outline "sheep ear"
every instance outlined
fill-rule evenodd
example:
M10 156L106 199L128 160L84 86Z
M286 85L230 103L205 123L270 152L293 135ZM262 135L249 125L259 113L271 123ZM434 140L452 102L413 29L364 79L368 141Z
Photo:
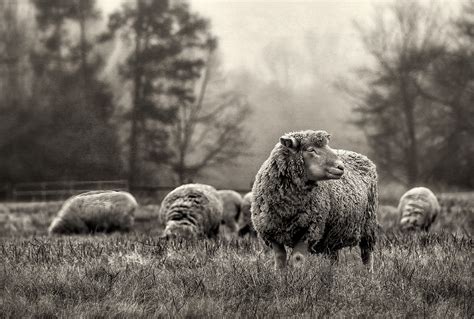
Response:
M298 146L298 142L295 137L289 136L291 137L286 136L282 136L281 138L280 136L280 143L284 146L295 151Z

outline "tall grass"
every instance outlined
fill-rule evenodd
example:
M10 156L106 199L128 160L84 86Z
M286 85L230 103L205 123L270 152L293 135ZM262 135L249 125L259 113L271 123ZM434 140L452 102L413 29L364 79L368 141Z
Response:
M0 287L0 312L3 317L51 317L262 317L320 316L341 317L473 317L471 258L472 239L443 234L420 234L409 238L399 234L384 235L375 253L375 272L371 274L361 265L357 250L347 250L342 253L340 262L335 265L320 256L311 256L303 268L274 271L270 252L255 241L247 239L188 242L165 242L149 236L115 234L111 236L52 238L6 239L0 245Z

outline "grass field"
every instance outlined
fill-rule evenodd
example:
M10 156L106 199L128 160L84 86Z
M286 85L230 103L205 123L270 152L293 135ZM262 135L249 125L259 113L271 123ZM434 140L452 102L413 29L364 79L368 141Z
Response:
M61 203L19 203L0 206L0 318L36 318L167 317L361 317L403 317L472 318L474 314L472 255L473 195L448 195L439 196L444 211L431 232L409 235L398 233L394 228L393 206L382 205L379 218L382 224L381 236L375 252L375 271L370 275L360 262L358 249L345 249L336 265L320 256L310 256L304 268L273 271L272 253L257 240L229 238L188 243L177 241L165 242L159 239L161 226L156 218L156 206L141 207L137 214L137 227L133 233L91 236L46 237L46 229Z

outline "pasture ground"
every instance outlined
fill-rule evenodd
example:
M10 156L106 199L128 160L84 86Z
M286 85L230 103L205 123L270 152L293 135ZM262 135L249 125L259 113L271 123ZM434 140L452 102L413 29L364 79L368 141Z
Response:
M190 243L175 241L165 242L159 239L160 225L156 217L157 206L141 207L137 214L137 227L132 233L91 236L71 236L47 237L46 230L61 203L21 203L0 205L0 318L63 318L218 317L401 317L470 318L474 317L473 278L472 264L473 196L467 194L465 198L447 195L441 199L443 211L431 233L401 234L394 229L393 207L381 205L379 220L383 227L375 253L375 272L371 274L361 265L358 248L343 250L337 265L320 256L309 256L308 261L302 268L289 268L283 271L273 271L272 253L257 240L246 238L241 239L224 237L217 240L206 240Z

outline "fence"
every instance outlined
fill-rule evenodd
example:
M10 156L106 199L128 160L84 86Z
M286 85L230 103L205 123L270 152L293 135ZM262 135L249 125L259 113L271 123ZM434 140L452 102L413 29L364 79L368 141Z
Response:
M33 201L39 201L58 200L65 199L73 195L88 191L104 189L117 190L129 190L128 183L126 180L115 180L113 181L75 181L53 182L29 183L19 183L12 186L10 191L11 193L10 197L14 201L24 201L28 200Z
M73 181L51 182L25 183L21 183L10 185L0 185L0 200L15 201L40 201L63 200L73 195L88 191L104 189L113 190L119 190L130 191L135 197L139 198L141 203L159 203L175 186L140 185L140 186L129 187L127 180L114 180L112 181ZM247 189L233 189L242 195L251 190ZM223 189L226 187L221 187L217 189Z

